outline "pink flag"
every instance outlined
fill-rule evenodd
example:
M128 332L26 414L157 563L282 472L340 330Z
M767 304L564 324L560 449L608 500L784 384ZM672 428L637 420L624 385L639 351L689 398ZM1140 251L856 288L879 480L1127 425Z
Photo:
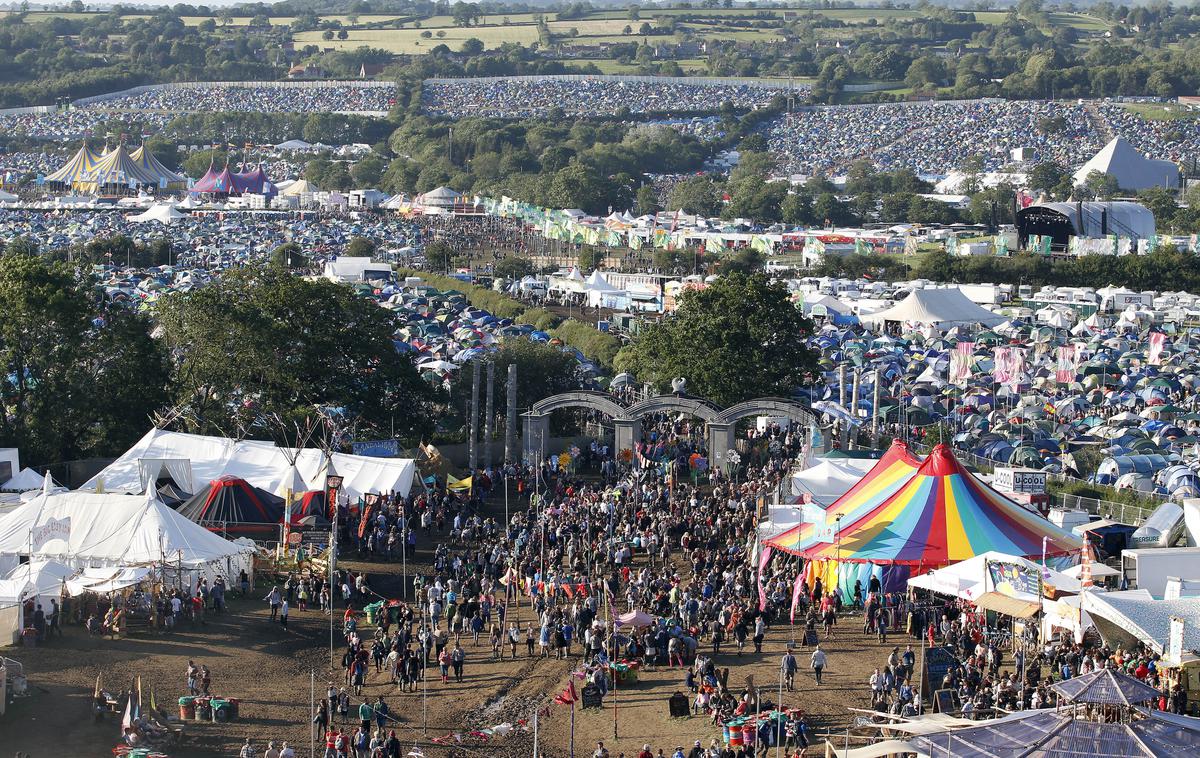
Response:
M1148 362L1152 365L1161 365L1161 357L1165 344L1166 335L1161 332L1151 332L1149 336L1149 341Z
M794 624L794 620L796 609L798 605L800 596L804 589L803 572L797 574L794 584L792 596L791 619L791 623Z
M1074 381L1075 375L1075 345L1065 345L1059 347L1057 353L1056 379L1059 383L1068 384Z
M759 611L765 611L767 606L767 596L763 584L762 575L768 562L769 562L773 548L767 545L763 550L760 560L757 585L759 597Z

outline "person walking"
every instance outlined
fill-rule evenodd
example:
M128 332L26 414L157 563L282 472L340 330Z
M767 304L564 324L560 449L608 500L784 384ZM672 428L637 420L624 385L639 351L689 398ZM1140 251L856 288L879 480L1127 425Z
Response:
M288 627L287 624L288 620L289 604L285 598L280 605L280 613L279 618L281 627L286 631Z
M273 623L277 618L282 598L280 590L278 586L274 586L267 596L264 599L270 604L270 619Z
M827 656L818 643L815 648L811 656L810 665L814 673L817 685L821 685L823 672L827 664Z
M456 682L463 682L463 672L465 660L465 652L456 640L455 646L451 654L451 662Z
M255 758L255 749L253 748L251 738L247 737L239 752L239 758Z
M786 651L781 661L781 672L783 676L785 687L789 692L794 691L794 679L798 666L797 661L790 647Z
M378 729L383 730L388 719L390 710L389 707L380 695L373 707L376 724Z
M189 695L196 696L200 694L198 687L199 681L200 670L192 660L189 660L186 675L187 690Z

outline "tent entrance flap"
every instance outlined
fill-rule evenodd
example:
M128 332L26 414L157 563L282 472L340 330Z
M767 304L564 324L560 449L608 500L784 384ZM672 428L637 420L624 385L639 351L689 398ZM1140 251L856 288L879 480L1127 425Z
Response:
M153 489L157 489L157 482L164 470L183 491L191 494L195 492L192 469L190 460L182 458L142 458L138 460L139 466L140 480L144 486L143 493Z

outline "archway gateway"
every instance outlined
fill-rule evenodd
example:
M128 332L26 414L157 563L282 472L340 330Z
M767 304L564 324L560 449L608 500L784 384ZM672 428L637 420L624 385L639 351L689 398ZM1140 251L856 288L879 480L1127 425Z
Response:
M525 460L542 459L549 437L549 420L551 412L564 408L578 408L600 412L612 419L615 429L615 451L632 450L641 434L641 419L648 415L673 412L686 414L702 419L706 425L711 464L722 468L727 462L728 451L733 448L736 422L751 416L767 416L782 417L811 428L817 427L817 419L810 410L789 399L774 397L757 398L737 404L724 410L706 400L680 394L655 396L626 407L617 402L612 396L602 392L580 390L552 396L536 403L523 415L523 451Z

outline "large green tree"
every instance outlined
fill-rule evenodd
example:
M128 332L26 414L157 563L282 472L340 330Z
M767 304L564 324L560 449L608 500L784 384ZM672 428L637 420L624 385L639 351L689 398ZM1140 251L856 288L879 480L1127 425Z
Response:
M815 355L803 345L806 337L812 333L813 324L795 307L785 286L772 283L761 274L747 276L739 273L722 277L705 289L686 291L675 314L651 327L618 355L617 366L666 390L674 377L686 377L689 392L726 406L755 397L777 395L789 396L815 366Z
M182 359L178 370L177 403L187 411L181 418L198 432L276 436L280 428L272 419L296 419L312 413L318 408L343 408L339 414L358 436L391 435L414 439L427 430L433 390L420 378L410 358L397 352L392 339L397 325L393 313L355 294L352 289L325 281L307 281L276 267L230 271L208 286L188 293L177 293L161 300L159 319L168 345Z
M170 366L164 347L149 336L150 324L143 316L124 310L103 313L88 282L77 278L72 269L36 256L14 254L0 257L0 383L0 446L17 446L29 463L48 463L122 451L144 433L152 413L162 408L168 400Z

